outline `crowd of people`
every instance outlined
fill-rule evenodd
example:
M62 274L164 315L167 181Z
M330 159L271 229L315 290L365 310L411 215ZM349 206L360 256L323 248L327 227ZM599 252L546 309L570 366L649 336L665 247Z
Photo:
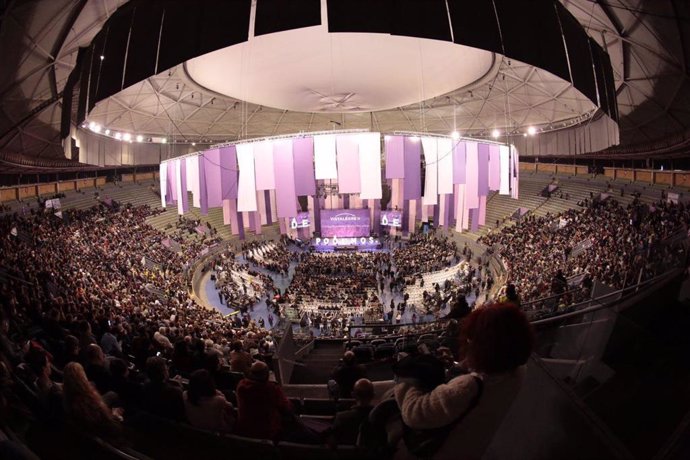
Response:
M672 247L660 243L679 232L686 231L690 222L690 211L682 204L660 201L650 206L636 199L629 205L624 207L612 198L590 201L587 207L581 210L572 209L555 216L549 215L542 217L528 216L514 225L482 237L481 242L496 249L507 267L509 281L516 286L522 303L555 295L561 307L588 296L595 280L618 290L653 275L658 263L664 264L671 261L675 255ZM577 293L569 283L568 279L577 281Z
M242 244L242 250L246 260L256 265L276 273L284 277L288 276L291 261L295 260L295 255L288 249L287 240L284 235L282 238L276 241L258 241L246 242Z
M63 211L63 218L35 210L26 215L13 214L0 217L0 244L5 272L1 285L0 336L0 362L7 372L13 371L29 389L41 411L60 420L66 420L90 432L109 438L119 433L121 417L130 411L144 409L159 415L187 421L198 426L222 428L228 420L213 419L217 407L228 407L227 392L248 375L253 361L267 361L276 346L271 332L252 323L238 325L218 312L198 306L189 294L185 267L203 246L191 244L182 251L172 251L161 244L165 235L146 224L144 220L154 212L147 207L122 206L118 211L102 205L91 209ZM6 405L9 395L3 394L1 411L11 413L4 420L13 420L13 411L23 411L22 404ZM176 376L178 382L189 382L187 391L169 381L168 376ZM144 262L148 258L156 260L155 268Z
M447 267L451 265L457 260L458 254L457 244L446 237L437 235L431 233L425 234L420 232L413 234L405 245L392 251L392 256L395 262L396 272L404 276L409 276L421 273L433 272Z

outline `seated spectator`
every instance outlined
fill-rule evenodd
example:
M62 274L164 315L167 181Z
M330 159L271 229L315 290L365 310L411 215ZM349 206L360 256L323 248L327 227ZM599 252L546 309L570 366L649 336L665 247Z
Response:
M350 398L352 395L352 390L355 383L360 379L365 377L365 370L363 366L358 364L355 356L352 351L348 351L344 354L342 362L334 371L331 378L338 384L339 390L339 396L343 398Z
M213 379L207 370L202 369L193 372L190 377L189 384L189 388L184 394L184 401L185 409L188 421L194 427L207 430L221 432L228 432L232 431L235 420L234 409L231 403L227 401L224 395L216 389Z
M238 408L237 434L249 437L262 439L279 440L283 432L283 415L291 411L291 405L284 394L281 387L275 382L269 381L269 370L267 365L260 361L253 363L245 379L241 380L236 389Z
M119 358L115 358L110 362L111 386L112 391L117 395L116 407L121 407L128 408L134 405L140 400L141 386L130 379L130 374L127 362Z
M466 369L472 373L457 377L429 392L425 392L410 382L399 383L393 390L404 422L410 428L420 430L454 426L434 458L443 459L459 458L468 459L480 459L519 392L524 376L524 366L531 353L533 342L532 330L525 315L515 306L508 304L493 304L477 309L470 314L462 326L461 336L465 339L462 352ZM408 454L405 443L400 442L401 458Z
M93 382L100 394L103 395L112 389L111 386L111 377L106 365L105 357L101 347L95 344L91 344L86 347L85 354L85 370L89 380Z
M143 385L141 404L143 409L148 412L155 415L177 421L186 421L186 414L182 390L168 381L169 378L167 365L164 359L160 357L150 357L146 363L146 373L148 377L148 381Z
M117 329L107 325L106 330L101 339L100 345L104 353L109 356L122 356L122 349L117 337Z
M120 434L123 411L119 408L111 411L101 397L88 380L83 367L78 363L73 362L66 365L64 369L64 381L63 385L64 393L64 409L67 416L79 429L107 438L114 438Z
M374 388L372 382L367 379L359 379L355 384L352 391L352 395L356 401L355 405L349 410L338 412L336 415L333 426L333 433L334 441L338 444L357 445L360 434L366 436L368 420L369 414L373 408L372 401L374 397ZM362 444L367 445L366 441L362 440ZM362 424L366 425L362 430Z
M249 353L243 350L242 342L236 341L232 343L230 355L230 364L232 372L239 372L245 374L248 372L253 361Z

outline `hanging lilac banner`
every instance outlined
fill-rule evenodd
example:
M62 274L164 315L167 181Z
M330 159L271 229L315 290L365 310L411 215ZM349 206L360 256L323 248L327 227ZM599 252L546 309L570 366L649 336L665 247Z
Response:
M408 200L417 200L421 198L421 143L419 137L404 137L404 167L405 171L404 178L403 199Z
M219 149L212 149L204 152L204 166L205 182L207 194L207 207L213 208L222 206L222 202L223 196L222 192L221 171L221 157Z
M271 190L275 189L275 177L272 141L264 141L260 142L255 142L253 147L255 166L255 184L256 190Z
M166 192L166 203L169 205L176 203L177 199L176 188L177 177L176 170L176 161L168 161L167 173Z
M385 168L386 179L400 179L404 178L405 165L404 162L404 136L385 136L385 159L386 163Z
M187 182L186 163L186 159L176 160L177 176L177 190L178 212L181 215L188 211L188 201Z
M235 144L220 149L220 166L221 182L222 186L221 191L223 199L237 199L238 183L238 172L236 148Z
M510 158L509 147L506 145L500 145L499 148L500 174L500 182L499 193L502 195L510 195Z
M438 201L438 145L437 138L433 137L423 137L421 138L424 157L425 179L424 194L422 198L422 203L425 205L436 205Z
M241 212L257 211L255 176L255 168L253 144L249 143L247 144L237 144L237 157L239 170L238 189L238 211Z
M337 179L338 175L336 163L336 139L335 135L320 135L314 137L314 151L315 177L317 180L330 179Z
M488 179L489 165L489 144L478 144L478 175L477 179L479 196L487 196L489 191L489 183Z
M373 133L362 133L358 135L359 151L360 198L364 200L369 199L381 199L382 195L381 166L381 150L380 133L377 132Z
M438 149L437 153L438 161L438 194L453 194L453 189L454 169L453 171L454 144L457 142L450 138L438 138Z
M296 138L292 140L293 159L295 178L295 188L297 196L310 196L316 194L314 170L314 141L313 137L306 137L302 138Z
M283 223L285 218L296 216L296 208L297 198L295 184L292 144L291 140L279 140L273 143L274 153L274 163L276 175L275 179L276 185L276 198L277 214Z
M500 146L493 144L489 146L489 189L493 191L498 191L500 187Z
M187 190L192 192L192 205L198 208L200 207L199 194L199 170L198 166L199 160L199 155L195 155L186 158L186 174Z
M166 209L167 201L166 203L167 185L167 166L168 162L164 162L159 165L160 194L161 198L161 206Z
M358 135L354 134L349 134L336 136L337 167L338 173L338 190L339 194L354 193L360 193L360 167L359 150Z
M466 142L459 142L455 144L453 151L453 184L466 184Z
M208 215L208 194L206 184L206 175L205 173L206 163L205 159L203 155L201 155L198 162L199 180L199 193L200 211L202 215Z
M474 142L466 142L466 178L465 201L464 209L478 208L479 204L478 175L478 145Z

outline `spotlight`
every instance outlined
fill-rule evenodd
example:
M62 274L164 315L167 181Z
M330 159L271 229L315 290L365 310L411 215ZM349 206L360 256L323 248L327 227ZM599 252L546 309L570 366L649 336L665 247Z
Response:
M162 138L161 141L161 143L167 143L167 139L166 138Z
M192 146L196 146L196 143L194 142L192 142Z
M533 126L529 126L527 129L527 134L531 136L533 136L537 133L537 129Z
M460 135L458 131L453 131L451 134L452 139L457 140L460 138Z
M501 133L500 130L496 129L494 129L491 134L493 138L497 138L500 137Z
M142 142L143 140L143 136L141 135L137 135L136 138L137 142Z
M101 125L97 124L95 124L94 128L93 126L93 131L96 133L100 133L101 129L102 129Z
M96 125L96 123L92 121L91 121L88 126L90 130L91 129L93 131Z
M122 138L122 134L118 132L116 132L114 136L117 140L121 140Z
M103 61L104 59L104 55L100 55L100 60Z
M131 134L129 133L125 133L123 136L123 140L129 142L127 141L131 141Z
M105 135L109 135L110 134L110 130L108 129L105 130Z

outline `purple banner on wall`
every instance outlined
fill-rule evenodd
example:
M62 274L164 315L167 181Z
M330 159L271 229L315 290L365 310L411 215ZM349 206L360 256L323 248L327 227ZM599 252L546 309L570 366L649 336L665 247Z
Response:
M221 189L222 199L236 199L237 197L238 171L236 149L234 145L222 148L221 148L219 153L220 161Z
M297 138L293 139L293 153L295 181L295 188L297 196L314 195L316 192L313 157L314 153L313 137L307 137L303 138Z
M293 159L292 142L279 140L274 143L274 162L276 185L276 200L277 216L280 218L286 218L295 216L297 211L296 205L297 201L295 186L295 180Z
M413 137L404 137L404 180L403 199L408 200L419 200L421 196L421 142L419 138Z
M368 236L370 233L370 215L369 210L364 209L346 210L342 209L338 210L328 210L324 209L320 211L321 231L321 237L355 237Z
M487 196L489 191L489 182L488 178L489 168L489 150L490 146L487 144L479 144L478 147L478 190L479 196Z
M404 136L385 136L385 159L386 163L385 168L385 179L401 179L405 177L405 161Z

